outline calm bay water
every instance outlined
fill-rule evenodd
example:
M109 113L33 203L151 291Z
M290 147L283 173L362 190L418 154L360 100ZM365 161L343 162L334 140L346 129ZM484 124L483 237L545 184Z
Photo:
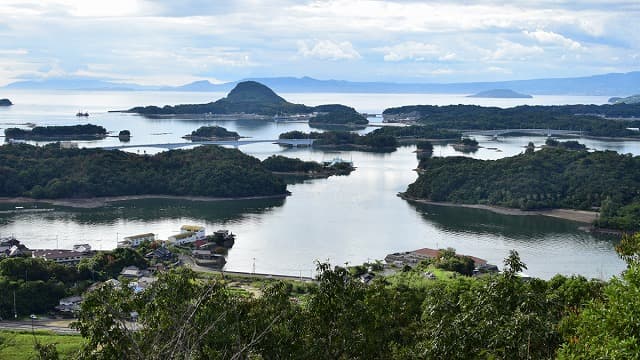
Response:
M533 276L548 278L558 273L607 278L620 272L625 267L613 250L615 239L594 235L581 231L578 223L537 216L508 216L477 210L410 204L395 196L415 180L416 157L410 145L390 154L351 152L326 153L307 149L286 149L268 143L243 146L242 151L262 159L275 153L307 160L327 160L337 156L353 160L357 170L348 176L306 181L288 186L293 195L283 200L203 202L152 200L119 202L97 209L81 210L55 207L55 211L44 213L0 214L0 236L13 234L31 248L71 247L75 243L90 243L97 249L112 249L120 237L151 231L165 239L178 231L182 224L201 224L211 231L224 227L238 234L236 245L229 253L226 270L250 271L255 260L256 271L309 276L314 267L313 260L328 260L335 264L352 263L384 258L387 253L427 247L454 247L461 253L482 257L499 265L510 249L518 250ZM98 124L117 134L118 130L129 129L133 133L131 144L184 142L180 137L205 124L217 124L255 139L274 139L282 132L293 130L310 131L306 123L279 123L255 121L231 121L217 122L208 120L150 119L135 115L105 112L134 106L208 102L225 95L213 93L121 92L61 92L10 93L15 106L0 110L0 129L30 122L40 125ZM283 94L288 100L313 105L324 103L342 103L353 106L362 112L379 113L387 107L411 104L447 104L470 103L495 106L512 106L520 104L604 103L607 97L573 97L547 96L530 99L489 99L467 98L462 95L362 94ZM483 148L469 156L485 159L495 159L520 153L529 141L542 145L544 137L513 137L494 141L489 138L477 137ZM640 154L640 143L627 141L615 142L581 139L590 148ZM434 156L462 155L446 144L435 146ZM81 144L89 147L121 144L116 137ZM79 109L91 113L89 119L77 119L74 115ZM0 204L0 210L9 209L15 205Z

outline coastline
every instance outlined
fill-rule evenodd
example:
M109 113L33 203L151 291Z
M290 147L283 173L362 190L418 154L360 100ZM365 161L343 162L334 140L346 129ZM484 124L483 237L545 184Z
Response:
M57 206L61 206L75 208L90 209L102 207L112 202L151 199L159 199L180 200L212 202L221 201L255 200L270 199L283 199L291 194L287 193L279 195L252 196L244 197L235 197L227 198L215 197L193 196L155 195L133 195L85 198L38 199L25 197L7 198L0 198L0 203L45 203Z
M400 193L397 195L405 200L425 204L438 206L457 207L469 208L485 210L504 215L519 216L526 216L537 215L550 217L582 223L591 224L597 219L598 212L580 210L566 209L533 210L529 211L492 205L472 204L463 204L447 202L437 202L428 200L412 198Z

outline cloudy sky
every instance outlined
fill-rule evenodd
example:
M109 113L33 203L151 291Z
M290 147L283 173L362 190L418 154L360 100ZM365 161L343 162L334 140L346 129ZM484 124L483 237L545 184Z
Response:
M334 0L312 1L275 0L266 1L164 0L0 0L0 86L18 80L69 77L81 77L158 85L174 85L202 79L218 82L253 77L296 76L364 81L429 82L456 82L578 76L640 70L640 0L580 1L548 0L497 1L487 0L410 1Z

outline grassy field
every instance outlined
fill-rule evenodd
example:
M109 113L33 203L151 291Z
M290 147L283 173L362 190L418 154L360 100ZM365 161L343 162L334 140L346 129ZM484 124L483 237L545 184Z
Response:
M0 331L0 359L5 360L20 360L35 359L36 355L34 348L34 335L30 332L22 332ZM79 350L85 340L80 335L58 335L47 332L36 332L35 335L38 341L43 344L55 343L61 359L71 358L72 355Z

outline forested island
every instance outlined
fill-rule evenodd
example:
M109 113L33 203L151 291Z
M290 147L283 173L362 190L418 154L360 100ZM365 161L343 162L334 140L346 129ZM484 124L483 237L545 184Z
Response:
M338 104L329 104L312 107L301 104L290 103L263 84L253 81L245 81L237 84L226 97L210 103L202 104L189 104L159 107L155 106L135 107L126 111L127 112L151 116L176 115L195 115L199 114L214 115L245 115L250 114L259 116L263 119L277 119L290 116L306 115L310 120L310 124L317 125L368 125L368 120L361 115L353 108Z
M10 106L14 104L9 100L10 99L5 98L1 99L0 100L0 106Z
M295 104L288 102L274 92L269 88L257 82L251 81L245 81L237 84L235 88L231 90L227 96L214 102L203 104L187 104L171 106L167 105L163 107L152 106L142 107L136 107L126 111L145 115L169 115L192 114L233 114L238 113L265 115L273 116L279 114L307 114L313 112L313 108L300 104Z
M470 138L463 138L458 141L452 145L453 148L458 151L465 152L474 152L478 150L479 148L479 144L477 140Z
M8 144L0 147L0 197L26 197L39 199L78 198L136 195L158 195L195 196L227 198L267 196L283 196L287 194L285 183L276 177L257 159L247 155L236 149L228 149L216 146L203 146L188 150L175 150L163 152L152 156L135 154L113 150L89 149L62 149L55 143L39 147L23 144Z
M396 137L398 141L407 142L412 142L416 140L454 140L459 139L463 134L459 131L443 129L430 123L429 125L415 125L398 127L392 126L388 126L377 129L372 132L377 135L386 135Z
M640 157L620 154L613 151L588 152L583 150L570 150L560 147L549 147L538 151L529 150L523 154L493 161L472 159L467 157L425 158L420 161L419 167L421 171L417 180L409 186L404 195L409 198L451 203L495 205L525 210L562 208L567 209L590 210L598 209L600 213L596 226L625 230L640 230L640 194L634 190L640 188Z
M617 137L640 137L639 132L627 129L640 126L640 120L633 119L640 116L640 104L621 104L607 105L573 105L551 106L519 106L511 108L485 107L473 105L450 105L446 106L424 105L406 106L386 109L383 114L388 121L410 121L417 124L434 126L439 129L456 130L528 129L549 129L578 131L590 136ZM615 118L629 118L629 121L623 121L607 119L608 117Z
M351 132L343 131L338 131L314 132L306 133L299 131L290 131L279 135L279 139L315 139L313 147L322 149L343 150L382 152L390 152L395 151L398 145L398 141L391 135L383 135L373 132L363 135L356 134Z
M90 124L84 125L58 126L37 126L30 130L18 128L9 128L5 129L4 134L7 139L41 140L43 141L52 140L76 140L101 139L107 136L107 131L104 127Z
M228 131L226 128L218 126L202 126L190 134L183 136L183 138L193 140L236 140L240 138L240 135L236 132L232 131Z
M299 176L311 178L326 178L335 175L348 175L354 170L355 170L352 164L345 162L325 165L314 161L304 161L298 158L290 158L278 155L273 155L262 161L262 162L266 169L280 175L286 175Z
M322 105L318 106L314 109L318 114L309 120L309 125L313 127L334 126L362 126L368 124L368 120L353 108L342 105L335 104L333 105Z
M467 97L476 98L533 98L531 95L519 93L509 89L495 89L493 90L489 90L480 92L472 95L468 95Z

